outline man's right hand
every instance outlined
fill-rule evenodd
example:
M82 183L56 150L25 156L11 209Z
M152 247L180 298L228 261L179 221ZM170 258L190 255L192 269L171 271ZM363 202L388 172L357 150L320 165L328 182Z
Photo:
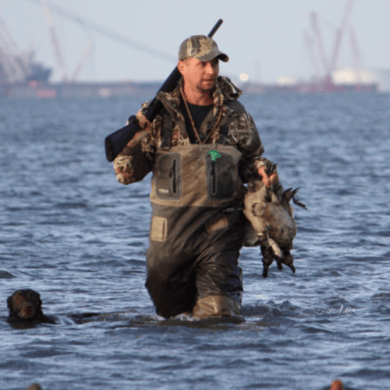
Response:
M140 128L144 130L148 131L151 129L151 125L150 123L142 113L142 108L136 115L136 117L138 121Z
M150 123L142 113L142 109L136 114L136 118L138 122L140 129L141 130L137 131L133 138L127 143L127 147L132 148L139 144L140 140L146 136L150 131L151 129L151 125ZM129 123L128 121L127 124Z

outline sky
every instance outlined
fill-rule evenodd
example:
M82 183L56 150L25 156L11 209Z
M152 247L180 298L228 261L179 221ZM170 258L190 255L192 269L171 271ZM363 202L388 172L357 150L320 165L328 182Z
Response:
M81 62L82 66L77 81L156 81L165 80L177 63L178 48L183 40L192 35L202 34L207 35L220 17L224 22L214 37L221 51L229 55L231 61L220 64L220 73L235 80L244 72L252 82L274 83L281 77L293 77L297 79L309 79L315 72L304 37L306 31L310 33L310 11L317 12L319 25L327 57L330 58L334 45L336 29L341 26L349 0L143 0L50 0L54 5L58 5L81 18L90 27L82 26L71 19L52 11L54 26L65 65L67 78L71 78ZM36 53L36 60L54 68L51 81L59 81L62 76L57 63L48 26L48 19L39 0L0 0L0 15L21 52L33 47ZM356 0L347 22L353 24L364 67L370 69L390 69L390 0ZM354 67L348 30L343 37L337 68ZM125 38L138 45L166 55L165 57L140 50L135 46L125 44L95 30L92 26L97 26Z

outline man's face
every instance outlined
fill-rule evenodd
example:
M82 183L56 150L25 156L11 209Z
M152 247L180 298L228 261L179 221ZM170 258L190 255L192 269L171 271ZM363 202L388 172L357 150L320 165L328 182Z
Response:
M207 62L203 62L198 59L192 58L188 58L179 62L178 68L183 77L184 83L186 86L201 92L210 92L214 88L215 82L219 72L219 68L218 57L212 60Z

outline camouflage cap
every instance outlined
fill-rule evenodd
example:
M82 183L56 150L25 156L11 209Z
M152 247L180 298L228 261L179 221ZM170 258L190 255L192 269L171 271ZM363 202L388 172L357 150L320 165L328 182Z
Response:
M218 47L216 43L212 38L202 35L197 35L187 38L181 45L179 51L179 61L183 60L187 58L194 58L198 59L203 62L210 61L217 57L225 62L229 61L229 57L223 52L219 51Z

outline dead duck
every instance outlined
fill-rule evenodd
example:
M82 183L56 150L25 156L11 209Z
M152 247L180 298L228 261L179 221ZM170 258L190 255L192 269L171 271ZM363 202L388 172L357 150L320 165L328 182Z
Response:
M293 257L290 252L293 247L293 240L297 232L296 222L293 216L293 210L290 204L291 200L301 207L306 209L306 206L295 198L298 189L291 189L283 190L277 174L277 165L267 160L259 162L260 167L264 167L262 171L268 176L264 181L260 175L253 177L248 183L248 189L244 199L244 213L249 223L246 230L244 241L244 245L249 246L255 246L260 245L261 249L263 266L264 266L263 277L267 277L269 267L275 259L279 270L283 268L282 264L287 265L295 274L295 267L293 264Z

